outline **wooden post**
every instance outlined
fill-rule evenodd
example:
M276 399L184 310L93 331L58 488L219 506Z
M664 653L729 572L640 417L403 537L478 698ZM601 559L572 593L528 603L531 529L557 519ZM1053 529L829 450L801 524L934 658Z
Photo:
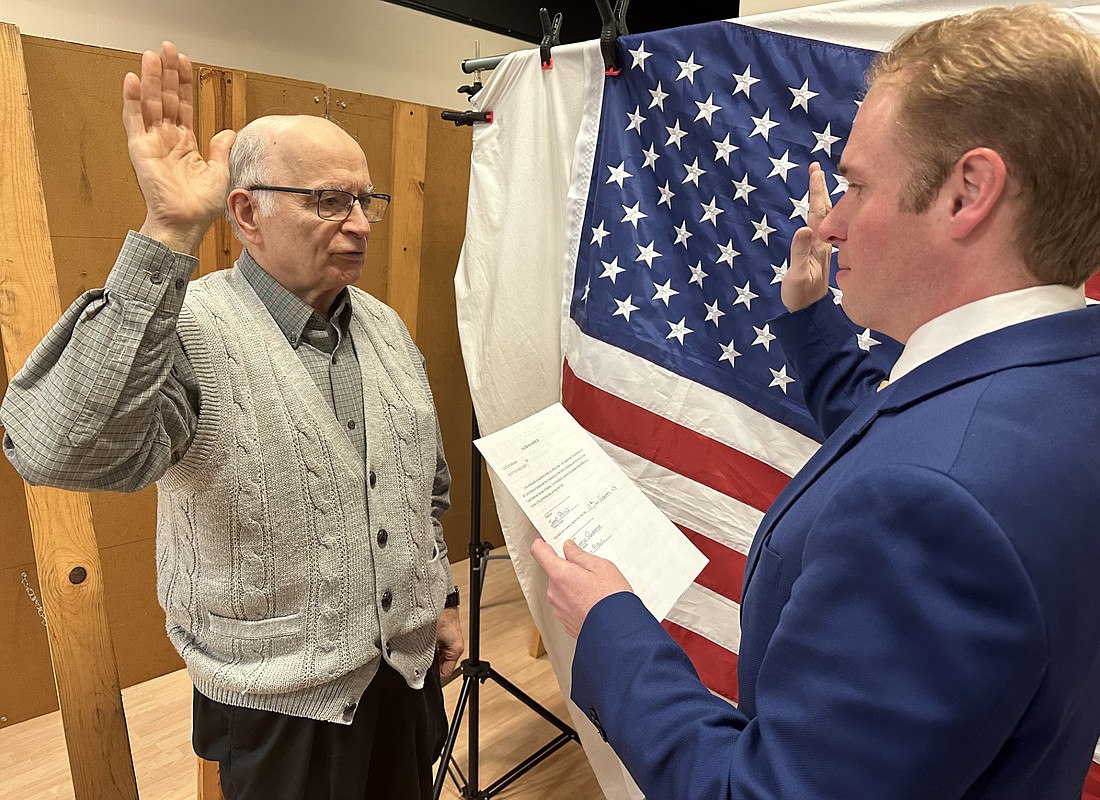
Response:
M198 758L197 785L196 800L223 800L220 781L220 770L218 762L213 762Z
M419 300L423 224L424 192L427 152L427 107L419 105L395 101L393 120L393 202L385 223L390 226L389 267L386 303L397 311L415 341Z
M218 132L225 129L239 130L246 122L246 73L242 72L203 67L198 69L198 107L196 136L203 156L207 158L210 139ZM231 267L241 249L227 218L223 215L217 219L207 232L200 246L198 254L200 263L195 278L214 271Z
M137 791L105 601L103 578L88 496L49 488L24 485L42 596L48 627L48 637L76 800L99 798L137 799ZM0 24L0 195L0 327L8 374L13 377L36 345L60 316L61 311L30 107L29 92L19 31L14 25Z

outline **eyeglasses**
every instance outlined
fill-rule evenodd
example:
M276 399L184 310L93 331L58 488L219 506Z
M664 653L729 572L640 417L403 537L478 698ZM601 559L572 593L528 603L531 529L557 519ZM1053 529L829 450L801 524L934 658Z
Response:
M256 185L249 187L250 191L262 190L306 195L316 198L316 213L321 219L333 221L344 221L351 215L355 202L358 202L368 222L372 223L381 222L391 200L390 194L372 192L363 194L358 196L346 191L331 189L310 189L268 185Z

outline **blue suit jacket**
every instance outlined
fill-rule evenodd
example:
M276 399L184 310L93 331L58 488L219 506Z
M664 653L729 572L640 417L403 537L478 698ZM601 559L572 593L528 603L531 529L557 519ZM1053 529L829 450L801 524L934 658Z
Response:
M684 654L632 594L617 594L596 605L582 627L573 666L572 698L596 722L650 800L793 798L799 800L1077 799L1100 731L1100 307L1051 316L981 336L930 361L878 394L870 389L883 376L868 365L830 300L772 322L828 440L778 497L762 522L748 558L743 593L738 708L707 693Z

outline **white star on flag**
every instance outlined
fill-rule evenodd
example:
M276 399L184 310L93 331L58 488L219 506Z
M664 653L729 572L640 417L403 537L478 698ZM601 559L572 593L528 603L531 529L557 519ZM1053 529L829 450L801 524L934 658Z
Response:
M749 184L747 172L741 181L731 181L735 187L736 191L733 200L742 199L748 205L748 195L757 188Z
M736 350L734 344L734 340L731 339L729 343L724 345L719 342L719 345L722 351L722 354L719 358L719 363L723 361L728 361L731 367L735 367L735 358L742 354Z
M732 74L736 81L736 85L732 93L734 96L740 92L744 92L746 98L750 98L750 90L752 85L758 83L760 79L752 77L750 71L751 65L747 65L742 75Z
M810 152L824 151L827 155L832 156L831 148L834 143L840 141L840 137L835 136L831 134L831 123L826 125L825 129L821 132L811 131L817 142Z
M686 176L682 182L682 183L686 183L690 182L697 187L699 178L708 172L698 166L698 158L697 156L691 165L683 164L686 171Z
M789 198L790 202L792 203L793 209L789 217L790 220L798 216L802 217L803 221L808 223L809 203L807 191L801 199Z
M677 64L682 68L676 80L678 81L686 77L692 85L694 83L694 73L703 67L699 65L694 62L694 52L692 52L687 61L681 61L677 60Z
M671 208L671 201L675 194L669 187L669 183L667 179L663 187L658 187L658 190L661 196L660 200L658 201L658 205L665 204Z
M585 288L581 300L582 302L586 303L589 295L590 289L590 282L586 282Z
M722 159L728 166L730 153L739 150L737 146L730 143L730 135L727 133L723 141L712 141L716 149L715 162Z
M718 247L721 252L721 256L717 260L716 264L727 263L732 270L734 263L734 259L741 254L734 249L731 238L726 245L718 244Z
M759 222L750 220L755 230L752 241L763 239L765 246L769 243L769 235L777 230L769 225L767 220L766 213Z
M654 259L663 255L656 251L654 246L655 242L651 241L648 245L644 246L639 244L634 245L639 249L639 254L635 261L636 262L644 260L649 268L652 268L652 263Z
M669 333L665 338L667 339L676 338L681 345L683 345L683 340L685 335L693 333L692 329L686 327L686 317L681 319L678 323L667 322L671 329Z
M639 220L646 218L648 215L639 210L640 201L631 207L622 206L625 214L621 222L629 222L636 229Z
M640 106L636 106L635 111L626 113L630 122L625 131L636 130L640 136L641 134L641 123L645 121L647 118L640 113Z
M768 387L778 387L786 394L788 384L795 382L794 379L786 374L786 365L784 364L778 371L769 367L769 371L771 372L773 379Z
M789 159L789 149L787 149L780 158L768 157L773 166L772 170L767 177L780 176L785 183L787 180L787 174L790 170L798 167L799 165Z
M720 317L725 316L725 312L721 311L718 307L719 302L716 298L712 304L703 303L707 311L704 322L713 321L716 327L718 327Z
M829 290L833 295L833 301L835 305L842 305L843 293L839 288L831 287L830 285Z
M770 343L776 339L775 335L770 332L770 324L766 323L762 328L752 326L757 335L756 339L752 343L753 346L759 345L763 346L766 351L770 352Z
M770 109L766 109L763 117L751 117L754 123L754 130L748 135L751 137L759 134L763 137L765 141L769 141L769 134L771 129L781 124L770 119Z
M662 286L653 281L653 285L656 292L652 299L662 301L668 308L669 299L680 293L670 287L671 279L668 279Z
M702 288L703 281L707 276L707 274L702 267L701 262L698 262L694 265L689 265L689 269L691 273L691 277L689 280L689 284L696 283Z
M645 60L653 55L652 53L646 52L644 39L636 50L628 50L632 57L632 62L631 69L638 68L645 72L644 64Z
M713 124L712 121L713 114L722 108L713 103L713 94L711 94L705 102L698 101L694 101L699 109L694 121L698 121L705 118L708 124Z
M684 220L681 226L674 226L674 230L676 231L676 238L674 244L683 244L686 250L688 246L688 239L695 234L688 231L686 220Z
M651 144L648 150L644 150L642 151L645 158L643 165L643 169L647 167L655 171L655 163L660 156L655 150L655 145Z
M609 183L616 182L621 189L623 185L623 181L627 178L633 177L632 174L628 173L625 168L625 161L621 161L618 167L609 166L607 167L610 171L610 176L606 182Z
M734 287L737 293L737 298L733 300L733 305L743 304L747 310L751 310L751 301L759 296L752 292L748 280L743 287Z
M611 262L602 261L600 262L605 269L599 278L609 278L613 284L616 282L616 278L618 274L625 272L625 268L620 267L618 264L618 256L615 256Z
M808 79L806 79L800 88L788 87L794 98L790 107L791 110L801 105L803 110L808 112L808 101L814 97L818 96L817 92L810 91L808 88Z
M626 299L621 301L613 298L617 306L617 309L612 316L623 316L628 323L629 321L631 313L638 310L638 307L632 304L632 295L628 295Z
M589 244L596 244L602 248L603 240L610 232L605 229L602 219L597 227L592 227L592 239Z
M869 352L872 346L881 344L881 342L872 336L869 328L865 328L862 333L856 335L858 347L863 350Z
M664 111L664 100L669 97L669 93L663 91L661 82L659 81L656 88L648 90L652 97L652 98L649 108L657 107L662 111Z
M775 274L769 285L773 285L777 283L781 283L788 271L788 263L786 259L779 265L770 265Z
M681 148L680 140L686 136L688 132L681 129L680 125L678 118L672 127L666 127L669 137L664 146L674 143L679 151Z
M701 222L709 220L713 225L717 226L717 216L725 211L716 205L716 196L712 196L711 201L707 204L700 204L704 211L703 215L699 221Z
M834 190L830 194L832 195L841 194L847 191L848 187L848 180L843 176L838 174L834 174L833 177L836 183Z

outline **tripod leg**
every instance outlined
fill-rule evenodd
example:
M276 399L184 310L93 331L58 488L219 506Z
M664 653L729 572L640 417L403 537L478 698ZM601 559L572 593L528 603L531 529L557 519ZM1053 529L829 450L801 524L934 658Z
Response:
M439 800L447 772L447 766L451 759L458 735L461 722L469 697L471 684L477 681L471 674L465 674L453 717L450 726L444 748L441 754L433 788L433 800Z
M526 693L499 674L494 668L488 666L488 673L490 678L515 697L556 727L570 738L579 741L579 738L574 729L532 698Z

